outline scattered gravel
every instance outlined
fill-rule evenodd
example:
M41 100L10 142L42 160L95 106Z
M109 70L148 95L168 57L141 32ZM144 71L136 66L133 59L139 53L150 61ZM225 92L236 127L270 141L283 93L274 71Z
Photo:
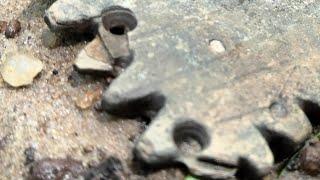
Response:
M43 19L45 9L47 9L54 0L0 0L0 20L19 19L23 27L19 35L12 39L7 39L4 34L0 34L0 52L3 61L7 51L16 50L20 53L28 54L41 60L44 66L40 76L36 78L30 86L18 88L13 88L6 86L0 77L0 130L0 155L1 159L0 168L0 179L25 179L29 169L25 164L26 158L24 153L25 149L31 146L37 148L36 157L40 159L44 157L49 157L57 159L69 156L83 162L85 166L96 157L83 153L83 147L90 145L99 146L108 156L113 155L120 158L123 163L131 158L132 143L127 138L139 133L140 122L132 120L118 119L108 116L104 113L98 113L93 110L83 111L75 106L75 100L79 95L92 90L99 86L105 88L108 84L105 78L92 75L83 75L74 70L73 63L77 55L89 41L79 36L63 36L62 44L54 49L49 49L42 44L42 32L48 28ZM154 173L149 176L162 178L165 171L159 173ZM58 70L58 75L54 75L53 69ZM145 179L144 176L138 179Z
M110 157L97 166L92 168L86 173L85 178L85 179L98 180L102 179L115 180L123 180L127 179L124 170L124 168L120 160L121 159L119 159L115 157Z
M42 34L42 42L44 46L50 49L56 48L61 45L62 42L60 37L55 33L51 32L49 29L45 29Z
M84 94L81 95L77 98L76 103L77 107L81 109L88 109L90 107L101 98L103 92L103 88L99 87L97 88L89 91Z
M28 165L34 162L35 161L35 157L36 149L33 147L29 147L25 149L24 153L26 157L25 164L26 165Z
M39 161L34 163L30 170L30 176L29 178L33 180L50 180L69 179L74 179L80 177L83 172L84 172L84 168L81 162L73 159L68 158L66 159L52 159L46 158L48 159L43 159Z
M7 38L12 38L16 37L21 30L21 25L20 21L16 20L11 20L13 21L10 21L6 27L5 32L6 39Z
M0 21L0 33L3 33L7 27L7 22L5 21Z

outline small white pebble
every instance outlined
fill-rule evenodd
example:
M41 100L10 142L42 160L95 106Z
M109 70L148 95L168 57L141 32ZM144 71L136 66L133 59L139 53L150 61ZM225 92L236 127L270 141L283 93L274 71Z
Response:
M209 46L210 49L213 53L218 54L224 53L226 50L222 42L218 40L211 40Z

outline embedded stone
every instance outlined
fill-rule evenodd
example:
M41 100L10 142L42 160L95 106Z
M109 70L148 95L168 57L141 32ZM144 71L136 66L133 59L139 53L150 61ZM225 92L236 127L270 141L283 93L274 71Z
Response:
M13 54L9 54L4 58L4 62L1 68L1 74L5 82L14 87L17 87L29 85L32 83L34 78L41 72L43 68L43 64L40 60L36 58L26 54L12 53Z
M83 72L112 72L113 68L108 57L108 53L105 48L100 38L96 37L93 41L88 44L78 55L74 63L74 65L78 71Z

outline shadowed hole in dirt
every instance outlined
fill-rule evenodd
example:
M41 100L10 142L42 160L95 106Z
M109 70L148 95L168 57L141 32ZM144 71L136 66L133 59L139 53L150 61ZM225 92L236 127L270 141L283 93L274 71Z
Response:
M131 118L131 119L139 117L148 118L150 118L155 117L159 110L164 106L166 99L160 92L152 92L145 95L138 95L136 96L141 96L136 98L124 101L122 101L116 98L110 101L109 99L102 101L102 108L106 110L109 114L116 115L120 117ZM141 93L138 89L137 91L131 93L143 94L145 93Z
M78 43L83 42L89 42L93 40L95 38L96 34L96 30L93 30L96 28L92 28L92 30L85 33L75 33L71 31L70 32L66 31L62 31L61 33L58 33L58 35L61 39L62 43L62 46L67 47L78 44Z
M98 81L103 83L104 84L109 85L108 80L105 76L98 76L101 74L95 75L97 76L92 76L89 74L82 74L77 71L73 70L69 75L67 80L70 85L75 88L84 86L89 84L93 84Z
M262 127L258 127L258 128L260 132L266 140L273 154L275 162L276 163L282 162L284 160L289 157L297 150L298 146L297 144L293 142L290 138L278 132L271 130L264 126L260 126Z
M320 125L320 105L315 102L310 100L298 99L298 103L300 107L304 112L307 117L314 128Z
M240 158L237 165L227 164L229 163L221 162L217 161L217 160L206 157L200 157L199 156L198 161L201 165L201 166L205 166L208 168L212 168L217 170L221 170L228 171L233 169L237 169L235 176L238 180L259 180L263 178L264 173L255 168L255 167L251 162L244 158ZM205 178L207 177L201 177L201 179Z
M252 163L246 159L242 158L240 158L238 162L238 169L236 174L236 178L240 180L261 180L263 179L261 174L262 173L258 171Z
M161 171L165 169L166 171L170 173L171 172L174 174L177 170L178 169L182 171L182 173L186 175L189 172L187 168L184 164L178 163L163 164L151 165L144 162L140 160L134 155L133 158L128 165L130 169L134 174L147 177L148 175Z
M178 148L182 153L183 154L193 154L199 152L204 149L206 148L209 143L210 140L208 135L206 131L203 126L193 121L187 121L176 125L176 126L173 132L173 138Z
M219 166L229 168L236 168L236 166L234 165L221 162L218 161L214 159L206 157L200 157L196 159L200 162L198 163L200 163L207 166Z

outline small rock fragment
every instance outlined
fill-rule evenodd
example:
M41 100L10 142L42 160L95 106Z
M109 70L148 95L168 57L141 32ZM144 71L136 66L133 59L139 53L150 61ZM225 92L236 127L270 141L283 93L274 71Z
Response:
M76 103L77 107L81 109L86 109L92 106L95 102L99 100L103 92L102 88L97 88L97 89L90 91L86 92L84 96L81 96L77 98Z
M320 174L320 141L318 140L319 141L314 141L310 142L310 145L304 148L301 154L300 159L300 168L308 174L314 176Z
M0 21L0 33L3 33L7 27L7 22L5 21Z
M81 85L81 84L85 82L85 81L84 77L83 79L80 73L76 71L72 71L70 75L68 77L68 81L72 87L77 87Z
M12 54L8 54L4 59L4 62L1 68L1 73L4 80L6 82L12 86L14 87L18 87L28 85L32 83L34 78L39 73L40 73L43 68L43 63L39 60L29 55L16 53L10 53Z
M21 28L21 23L17 20L13 20L11 21L10 21L6 27L5 32L6 39L7 38L13 38L20 32Z
M97 37L84 48L79 54L74 63L74 65L78 71L83 72L112 72L113 68L112 67L109 59L108 58L108 53L99 37Z
M52 72L53 75L58 75L59 73L60 72L56 69L55 68Z
M123 166L121 162L118 158L112 157L110 157L96 167L91 168L86 174L85 177L85 179L97 180L103 179L118 180L122 180L126 179L125 177L124 170Z
M61 43L61 39L57 34L50 31L50 30L47 29L43 31L42 36L42 42L45 47L52 49L58 47Z
M218 40L211 40L209 46L209 47L212 53L213 52L215 54L220 54L225 52L226 50L222 42Z
M30 148L26 148L24 152L25 156L26 156L25 165L27 165L35 161L35 155L36 149L32 147L28 147Z
M9 136L7 135L1 138L0 139L0 151L4 149L5 149L6 146L9 140Z
M279 178L278 175L273 175L275 176L271 177L268 179L266 178L262 180L318 180L318 178L314 177L310 177L310 176L303 173L304 172L295 171L291 171L293 172L289 172L283 173Z
M81 162L73 159L53 159L47 158L34 163L30 170L30 175L29 179L36 180L48 180L69 179L75 179L81 177L82 173L84 172L84 168Z
M90 145L89 145L87 146L86 146L83 148L83 152L86 154L90 153L94 150L94 146Z

